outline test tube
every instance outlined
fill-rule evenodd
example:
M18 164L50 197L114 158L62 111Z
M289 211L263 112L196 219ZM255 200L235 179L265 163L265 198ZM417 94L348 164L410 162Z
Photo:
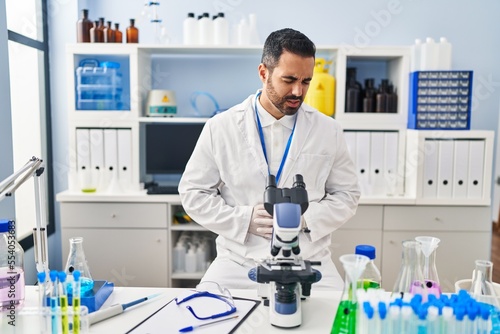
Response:
M50 297L51 319L52 334L56 334L59 333L60 322L58 320L58 302L57 271L53 270L50 273L51 286Z
M59 298L61 310L61 316L62 332L63 334L67 334L69 333L68 310L68 301L66 283L66 278L67 276L65 272L60 272L58 273L59 283Z
M42 309L47 306L46 293L46 273L44 272L39 272L37 275L38 280L39 294L39 304L41 309Z
M81 283L80 278L81 274L79 270L75 270L72 274L73 275L72 290L72 294L73 316L73 334L80 334L80 301L81 303L80 297Z

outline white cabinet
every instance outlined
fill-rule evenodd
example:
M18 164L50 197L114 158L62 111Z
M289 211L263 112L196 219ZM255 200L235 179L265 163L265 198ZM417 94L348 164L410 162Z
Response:
M436 252L436 264L443 292L454 292L454 283L458 280L472 277L472 271L475 267L475 259L489 259L491 250L491 227L489 207L415 206L384 206L384 219L382 253L382 264L381 269L384 289L391 291L398 276L402 260L402 241L415 238L417 236L432 236L441 239Z
M343 278L345 278L345 273L339 258L342 254L350 254L354 253L356 245L363 244L373 245L376 249L376 257L375 264L381 269L382 234L383 218L383 206L371 205L362 205L358 207L356 215L346 224L332 233L332 240L330 248L332 255L332 259L335 264L337 269Z
M202 277L206 269L206 265L212 261L215 256L215 235L194 222L186 223L175 223L175 214L183 211L178 195L161 195L149 196L145 195L129 196L84 195L67 192L56 195L61 207L61 233L64 268L69 252L69 239L73 237L83 237L85 254L94 279L112 281L117 286L172 287L194 287ZM206 249L206 263L190 274L183 271L176 272L173 267L174 248L179 238L183 234L199 234L209 245Z

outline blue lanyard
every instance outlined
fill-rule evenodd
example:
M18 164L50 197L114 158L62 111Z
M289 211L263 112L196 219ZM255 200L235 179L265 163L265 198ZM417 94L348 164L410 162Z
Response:
M268 174L271 175L266 149L264 136L262 127L258 113L257 108L257 101L261 93L260 91L255 98L255 106L254 106L256 117L259 133L261 144L266 162L268 166ZM295 128L297 117L295 115L294 125L292 131L290 135L279 167L276 177L276 184L278 185L282 170L286 160L288 154Z

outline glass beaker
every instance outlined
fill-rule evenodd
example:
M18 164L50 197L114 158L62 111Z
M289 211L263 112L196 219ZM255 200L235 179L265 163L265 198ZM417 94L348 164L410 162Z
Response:
M414 239L419 242L420 242L423 255L423 275L428 294L432 294L440 298L442 292L441 289L439 279L435 262L436 256L436 250L440 241L440 239L434 237L426 236L419 236Z
M470 293L479 299L484 299L484 301L488 300L491 305L492 301L494 305L498 307L499 305L497 297L492 282L492 274L493 262L486 260L475 260L475 270L473 271L473 275L471 284Z
M357 292L357 283L367 264L370 260L367 256L356 254L348 254L340 256L340 260L343 265L345 272L345 281L344 290L337 311L331 331L331 334L354 334L356 330L356 322L357 300L356 294Z
M94 284L88 265L84 252L83 243L83 237L75 237L69 239L70 245L70 249L68 257L65 268L65 272L69 275L72 275L73 271L78 270L81 274L80 282L81 280L81 291L80 295L83 296L90 294L93 288ZM72 294L71 284L68 284L68 294Z
M421 294L424 300L427 298L427 293L421 268L421 244L415 240L406 240L402 242L403 251L402 254L402 263L401 268L393 289L393 294L398 294L400 298L406 293L417 294Z

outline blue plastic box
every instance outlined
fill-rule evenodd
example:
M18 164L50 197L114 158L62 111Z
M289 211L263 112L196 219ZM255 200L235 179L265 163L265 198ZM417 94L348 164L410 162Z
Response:
M418 71L410 73L410 89L409 106L408 129L434 130L469 130L471 119L471 109L472 87L473 71Z
M120 64L116 62L99 62L94 59L85 59L80 62L79 66L76 70L76 110L123 110L122 95L122 75L120 71Z

